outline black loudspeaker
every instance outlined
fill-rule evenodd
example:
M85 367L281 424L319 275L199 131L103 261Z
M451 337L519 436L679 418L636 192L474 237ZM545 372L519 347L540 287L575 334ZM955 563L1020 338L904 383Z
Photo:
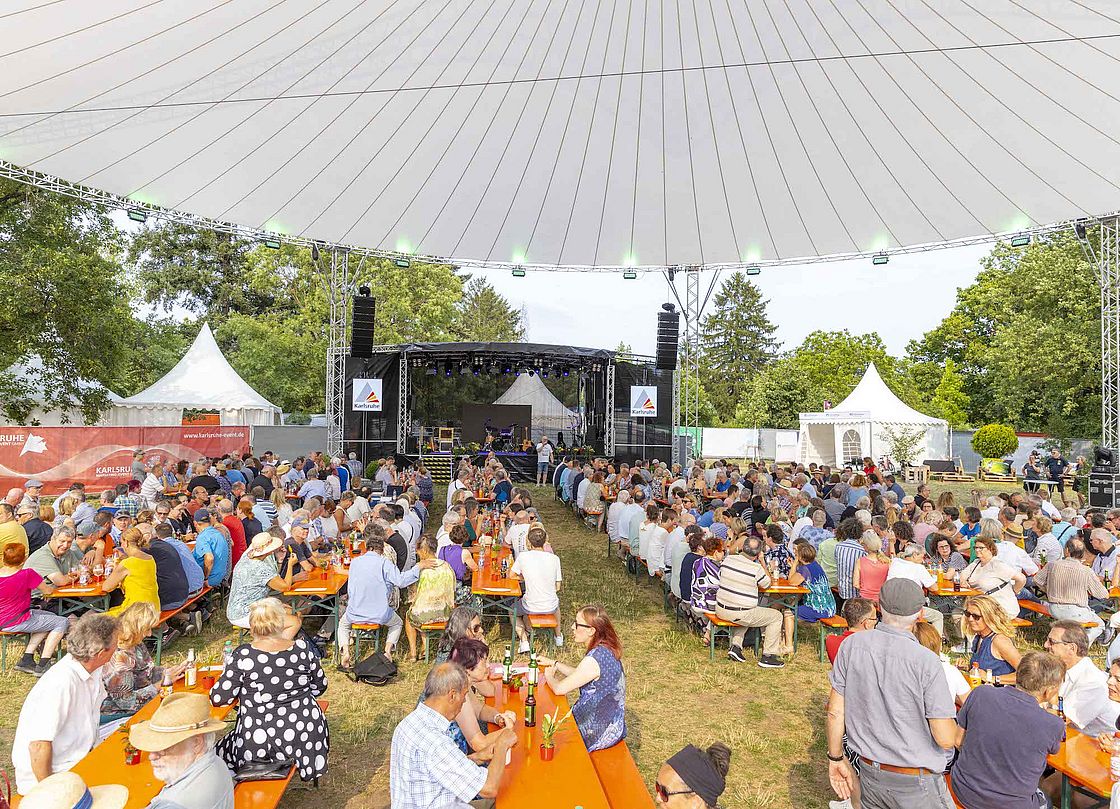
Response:
M351 356L358 358L371 358L373 354L374 338L375 298L363 296L355 296L353 299L352 312Z
M658 325L656 349L656 369L661 370L676 370L679 339L679 313L675 312L661 311L658 315Z

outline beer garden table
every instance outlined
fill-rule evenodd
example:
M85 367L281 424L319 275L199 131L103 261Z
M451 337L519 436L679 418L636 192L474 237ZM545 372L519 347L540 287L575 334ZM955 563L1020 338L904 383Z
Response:
M289 602L297 612L317 600L329 608L334 619L335 635L337 647L337 631L340 615L340 591L348 581L348 572L340 572L336 569L322 570L317 568L309 574L309 579L298 582L289 590L281 594L281 598Z
M783 606L791 610L795 616L802 597L810 593L807 587L791 585L787 579L781 579L772 582L772 586L761 591L763 595L767 596L772 604ZM795 653L797 648L796 621L793 636L793 646Z
M1070 809L1075 791L1094 801L1093 806L1107 806L1114 783L1110 776L1110 756L1100 748L1095 738L1082 733L1067 725L1066 738L1058 753L1048 756L1047 762L1061 774L1061 809Z
M59 600L59 614L65 616L90 609L100 612L108 611L110 604L110 594L103 589L101 582L88 584L84 586L72 585L57 588L50 594L46 598Z
M495 709L512 711L516 717L514 728L518 737L516 745L510 749L510 762L500 783L495 809L571 809L578 806L584 809L611 809L603 788L574 719L570 716L555 736L555 751L552 761L543 761L540 756L541 726L543 716L559 707L558 720L569 711L567 699L555 696L542 676L534 692L537 702L535 727L526 728L524 724L524 701L527 695L527 685L515 693L498 681L496 696L487 700Z
M492 562L484 567L479 562L478 569L472 575L472 593L479 596L483 603L481 614L486 615L508 616L511 628L512 640L516 642L516 633L517 603L521 596L521 585L517 579L507 577L503 578L500 573L493 571ZM509 558L512 566L512 551L508 548L503 546L499 552L499 560ZM481 560L482 556L480 552L477 559ZM490 554L489 559L494 559Z

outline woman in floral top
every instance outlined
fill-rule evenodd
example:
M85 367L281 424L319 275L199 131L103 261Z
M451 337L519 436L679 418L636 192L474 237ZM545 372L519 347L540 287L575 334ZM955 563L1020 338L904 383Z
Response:
M108 695L101 706L101 723L106 723L131 716L158 693L164 674L169 673L174 681L185 671L186 662L166 669L155 665L144 641L151 633L158 621L158 614L151 602L135 602L119 615L120 631L117 651L100 672Z
M786 544L786 537L780 526L774 524L766 525L765 536L765 548L764 553L766 564L773 578L788 580L793 562L793 556Z
M719 589L720 566L725 554L723 542L719 538L712 536L706 536L703 541L705 555L695 561L693 569L692 602L693 613L703 626L702 643L709 643L709 624L703 613L716 611L716 595Z
M823 568L816 560L816 551L810 543L799 541L796 545L797 568L789 574L789 583L794 586L804 586L810 591L797 609L796 618L807 622L816 622L822 619L836 615L836 603L826 574ZM792 653L792 640L795 629L795 615L783 610L785 622L783 627L788 649Z

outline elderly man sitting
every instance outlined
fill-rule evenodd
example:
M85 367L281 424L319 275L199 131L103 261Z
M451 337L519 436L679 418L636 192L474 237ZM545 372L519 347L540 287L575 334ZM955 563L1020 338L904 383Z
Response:
M12 757L19 794L26 794L39 781L54 773L70 769L83 758L97 741L101 705L107 694L101 678L101 668L111 659L117 648L119 625L114 617L101 613L88 613L73 625L68 635L68 654L41 677L28 694L20 713L12 748Z
M506 752L516 743L517 735L510 727L500 732L495 743L493 756L486 769L480 768L465 755L448 733L449 724L459 713L469 696L470 686L466 670L456 662L435 665L426 677L422 702L398 724L392 736L390 770L391 806L412 809L416 807L441 807L445 809L463 809L492 806L506 767Z
M233 780L224 762L214 752L215 735L224 728L224 723L211 717L209 699L201 693L176 693L164 699L150 719L132 726L129 733L130 743L138 749L149 753L154 776L164 783L164 787L147 809L233 809Z
M1075 620L1059 620L1052 623L1043 648L1059 659L1065 667L1065 675L1058 694L1063 700L1064 712L1071 724L1083 733L1094 736L1115 731L1117 719L1120 714L1120 703L1109 700L1107 676L1088 656L1090 642L1085 628Z

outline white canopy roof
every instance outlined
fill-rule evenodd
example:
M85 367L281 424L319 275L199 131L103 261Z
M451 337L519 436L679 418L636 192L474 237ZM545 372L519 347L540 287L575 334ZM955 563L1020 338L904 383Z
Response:
M8 0L0 18L0 159L141 202L281 233L462 260L573 265L713 263L828 255L997 234L1120 210L1120 99L1110 87L1120 61L1120 11L1111 0L943 0L705 3L475 0L364 2L356 0L196 0L190 3L143 0Z
M14 363L6 369L6 373L28 384L34 397L42 404L49 408L53 399L49 380L41 357L37 354L31 354ZM82 390L104 389L110 403L116 403L121 401L121 397L97 381L80 378L75 381L76 387Z
M882 379L874 363L870 363L856 388L846 398L832 409L818 413L801 413L801 421L822 422L866 422L904 424L931 424L946 425L945 420L926 415L905 404L892 392Z
M281 411L249 386L228 363L217 344L208 324L204 323L199 333L187 352L171 370L151 386L135 395L115 402L117 407L140 408L161 407L229 410L264 410L277 415Z
M571 418L575 416L575 412L567 408L545 385L539 376L523 373L516 377L510 387L493 403L497 405L530 405L532 409L532 423L531 427L534 432L533 439L539 437L535 434L542 430L552 431L572 429Z

